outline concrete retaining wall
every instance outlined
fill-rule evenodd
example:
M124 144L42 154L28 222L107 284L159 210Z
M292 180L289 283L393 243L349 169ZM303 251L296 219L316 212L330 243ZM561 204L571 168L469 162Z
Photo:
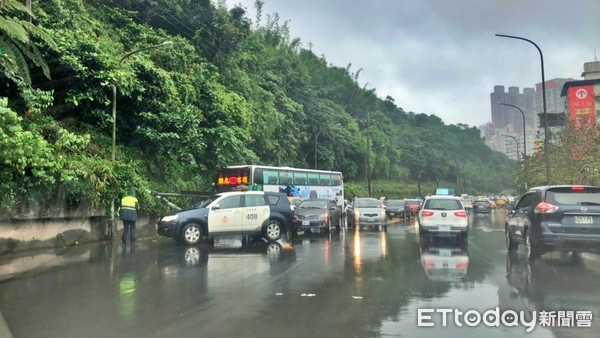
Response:
M32 219L23 219L0 222L0 253L11 252L31 249L69 246L84 243L111 239L109 235L110 218L102 216L94 216L90 217L60 218ZM143 216L138 219L136 233L138 237L150 236L156 234L155 227L156 219L151 217ZM123 227L121 221L117 219L115 236L120 236Z

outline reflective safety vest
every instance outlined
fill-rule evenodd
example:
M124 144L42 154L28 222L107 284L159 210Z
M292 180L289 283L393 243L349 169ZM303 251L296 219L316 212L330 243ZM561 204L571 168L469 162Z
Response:
M124 196L121 201L121 205L119 209L119 215L121 220L130 221L137 221L137 210L139 206L139 203L136 197L130 196Z

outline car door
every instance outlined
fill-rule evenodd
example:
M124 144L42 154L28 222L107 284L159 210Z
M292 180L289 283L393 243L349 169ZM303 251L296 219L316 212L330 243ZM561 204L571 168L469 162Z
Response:
M260 232L262 224L270 217L270 208L267 202L266 202L264 194L246 194L245 197L245 202L243 210L243 232L247 233L254 232Z
M525 227L529 226L530 222L529 217L529 212L534 201L536 194L535 192L531 192L524 195L519 201L515 208L513 225L515 226L513 234L519 239L523 240L523 235Z
M208 219L208 229L209 233L239 233L242 231L243 223L243 204L242 194L235 194L233 195L226 195L221 198L214 201L210 207Z

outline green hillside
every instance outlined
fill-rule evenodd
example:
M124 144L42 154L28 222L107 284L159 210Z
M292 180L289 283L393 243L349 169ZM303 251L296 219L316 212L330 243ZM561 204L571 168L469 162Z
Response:
M3 52L1 56L0 119L0 197L5 214L36 206L42 208L56 198L65 199L73 208L84 202L103 207L131 186L156 191L209 190L216 169L227 165L258 164L314 168L316 148L319 169L342 170L351 194L366 194L365 181L367 166L372 170L373 196L406 197L428 193L437 185L451 186L463 193L498 192L515 187L514 162L484 146L477 128L466 124L447 125L431 111L426 114L403 111L401 98L379 97L375 89L360 85L361 69L329 64L325 55L317 56L299 38L291 37L286 23L276 14L259 13L258 17L250 20L242 8L226 8L223 3L204 0L55 0L33 1L33 25L29 25L19 0L0 3L0 15L12 24L1 27ZM113 86L116 90L116 157L112 161ZM142 202L148 210L160 210L160 204L142 190Z

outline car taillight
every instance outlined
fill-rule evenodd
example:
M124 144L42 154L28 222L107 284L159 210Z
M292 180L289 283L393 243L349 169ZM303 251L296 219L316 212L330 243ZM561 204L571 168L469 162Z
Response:
M298 217L294 216L292 218L292 223L297 223L297 218Z
M466 218L466 216L467 216L465 211L458 211L453 213L455 214L454 215L457 217Z
M578 186L573 186L572 185L571 190L576 191L583 191L584 189L584 187L582 186L580 186L576 185Z
M428 260L424 260L423 264L425 269L433 269L437 266L434 263Z
M462 270L466 270L468 266L468 263L466 262L460 262L462 263L457 263L456 265L456 269Z
M421 214L422 217L426 217L433 216L434 214L434 212L432 211L423 211Z
M535 213L545 214L552 213L556 212L559 208L560 207L544 202L542 202L538 204L534 210Z

